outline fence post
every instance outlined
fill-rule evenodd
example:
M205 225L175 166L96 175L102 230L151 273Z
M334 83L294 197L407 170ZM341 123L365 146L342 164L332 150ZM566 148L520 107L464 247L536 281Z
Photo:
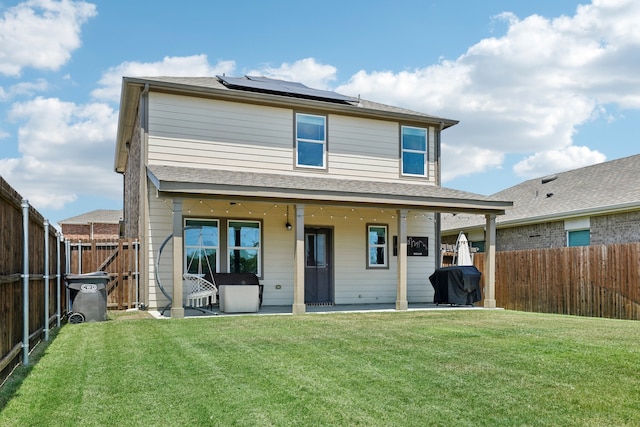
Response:
M58 329L61 325L61 304L60 293L61 271L60 267L61 259L60 249L61 241L62 236L60 232L56 232L56 239L57 243L56 246L57 250L56 257L57 274L56 289L56 322Z
M46 218L43 223L44 233L44 289L45 287L44 296L44 327L45 341L49 341L49 298L50 300L49 289L50 285L49 280L49 222Z
M82 242L80 239L78 242L78 274L82 274Z
M22 276L23 286L23 334L22 347L23 365L28 367L29 361L29 204L28 200L23 199L21 204L23 217L23 272Z
M139 267L138 263L139 249L139 244L137 238L134 243L134 253L135 275L136 295L135 300L136 308L140 309L139 290Z
M66 255L65 260L66 260L65 267L65 274L67 274L71 272L71 247L69 239L65 240L65 251ZM66 297L66 308L68 314L70 311L70 294L68 290L68 288L65 293Z

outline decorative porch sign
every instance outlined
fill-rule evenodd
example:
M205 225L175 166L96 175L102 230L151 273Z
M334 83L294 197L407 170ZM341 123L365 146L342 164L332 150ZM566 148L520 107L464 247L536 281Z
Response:
M428 256L428 237L407 236L407 256ZM398 238L397 236L393 236L393 255L397 257Z

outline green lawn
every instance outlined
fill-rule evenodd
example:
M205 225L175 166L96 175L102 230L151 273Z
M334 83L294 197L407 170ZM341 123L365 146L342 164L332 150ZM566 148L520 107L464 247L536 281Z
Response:
M195 426L200 425L253 426L640 426L640 326L638 322L500 311L473 310L342 314L310 314L303 316L251 316L166 320L123 320L64 326L0 413L0 426Z

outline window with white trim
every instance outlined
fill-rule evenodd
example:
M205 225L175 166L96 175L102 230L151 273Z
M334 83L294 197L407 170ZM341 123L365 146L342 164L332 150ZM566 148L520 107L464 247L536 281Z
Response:
M575 230L567 231L567 247L584 246L590 246L590 229L585 230Z
M219 259L218 255L219 245L219 221L214 219L185 219L184 242L185 272L200 275L217 272L219 269Z
M388 268L388 228L386 225L376 224L367 224L367 268Z
M261 277L261 231L260 222L254 221L229 220L227 229L228 235L228 272L233 273L253 273Z
M308 114L296 113L296 127L295 131L296 139L296 166L322 169L326 168L326 116L321 116Z
M402 153L401 157L402 165L402 175L427 177L428 167L427 169L428 154L427 150L428 144L428 130L424 128L401 126L401 143Z

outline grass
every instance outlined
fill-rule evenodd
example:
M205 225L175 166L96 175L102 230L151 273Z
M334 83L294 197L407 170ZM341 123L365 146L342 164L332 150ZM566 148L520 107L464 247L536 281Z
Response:
M0 426L133 426L144 425L299 426L635 426L640 425L640 326L639 322L499 311L427 311L417 312L334 314L326 315L221 317L162 321L121 318L117 321L64 326L0 413Z

